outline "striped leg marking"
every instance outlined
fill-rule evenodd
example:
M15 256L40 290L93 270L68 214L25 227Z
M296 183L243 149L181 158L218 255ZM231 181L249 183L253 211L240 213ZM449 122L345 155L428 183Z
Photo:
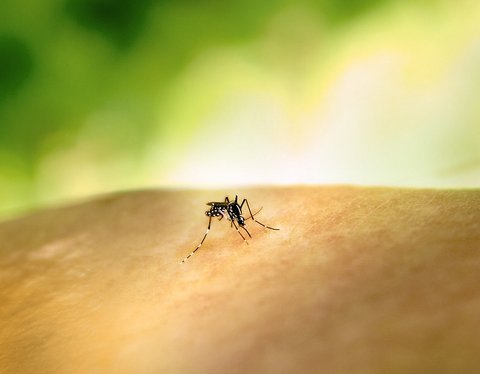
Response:
M238 233L242 238L247 245L249 244L247 240L245 238L241 233L238 228L237 224L235 223L233 219L232 220L233 224L235 228Z
M247 205L247 207L249 211L251 219L260 225L268 229L275 230L279 230L278 228L274 228L266 225L262 223L254 218L254 213L253 215L247 199L244 199L241 205L242 207L245 202Z
M202 245L210 230L211 224L211 216L209 216L209 223L206 231L203 238L198 246L186 257L180 262L183 263L189 259Z

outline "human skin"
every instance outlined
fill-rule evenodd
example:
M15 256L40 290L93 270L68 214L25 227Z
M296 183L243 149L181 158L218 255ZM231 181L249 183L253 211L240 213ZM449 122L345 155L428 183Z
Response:
M242 188L235 191L141 191L106 196L72 206L44 210L0 225L0 372L11 373L352 373L421 373L480 372L480 291L480 191L411 190L380 188L331 187ZM263 207L257 219L282 230L269 231L249 220L247 224L253 237L247 246L226 220L212 220L212 228L203 246L184 265L179 262L197 246L208 223L206 202L236 194L248 198L253 210Z

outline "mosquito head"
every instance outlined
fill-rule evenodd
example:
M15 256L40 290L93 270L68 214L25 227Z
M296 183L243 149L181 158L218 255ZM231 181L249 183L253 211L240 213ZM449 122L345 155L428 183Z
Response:
M239 215L237 219L238 220L238 224L243 227L244 225L245 227L245 220L243 216L241 215Z

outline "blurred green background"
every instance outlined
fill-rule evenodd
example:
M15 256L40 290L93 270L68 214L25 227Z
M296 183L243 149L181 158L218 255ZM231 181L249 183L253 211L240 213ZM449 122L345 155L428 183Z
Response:
M197 187L245 184L316 183L344 183L430 187L477 187L480 183L480 11L479 1L397 0L267 0L263 1L163 0L26 0L22 2L3 0L0 4L0 219L43 205L115 190L150 187Z

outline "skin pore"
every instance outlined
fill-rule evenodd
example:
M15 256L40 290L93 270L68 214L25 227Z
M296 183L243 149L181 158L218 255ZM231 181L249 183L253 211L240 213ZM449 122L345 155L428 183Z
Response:
M106 196L72 206L48 209L0 224L0 372L50 373L287 373L314 372L337 373L478 372L480 313L480 191L456 191L334 187L245 188L232 191L140 191ZM212 219L211 231L200 249L184 264L179 263L200 243L208 223L206 202L232 197L247 198L254 212L263 207L256 219L281 231L268 230L247 219L246 224L252 236L247 246L227 220Z

